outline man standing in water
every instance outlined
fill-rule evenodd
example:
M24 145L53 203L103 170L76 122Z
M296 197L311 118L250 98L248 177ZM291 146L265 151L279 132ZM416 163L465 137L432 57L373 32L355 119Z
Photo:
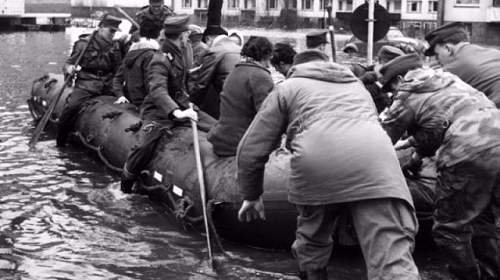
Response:
M333 243L332 235L336 221L344 211L350 212L366 264L369 280L381 279L416 280L420 277L411 254L417 229L417 221L411 196L390 139L380 125L370 95L348 68L328 61L328 57L320 51L310 50L295 55L294 66L288 71L288 78L271 92L240 142L237 153L238 181L244 201L237 215L240 221L249 221L259 217L265 220L264 205L262 201L264 168L270 153L279 145L283 132L287 134L287 147L292 153L288 200L296 205L298 212L296 236L292 249L297 259L302 279L327 279L326 267L332 251Z
M72 75L78 71L73 91L67 99L62 113L59 119L57 138L57 146L61 147L66 145L67 138L73 127L83 103L94 97L105 94L111 94L113 77L121 62L121 50L119 44L113 41L113 36L119 29L120 19L110 15L105 15L99 25L99 28L93 37L89 35L81 37L74 45L73 50L70 56L67 60L63 70L65 74ZM79 65L74 65L77 59L84 50L87 44L89 45L82 58Z

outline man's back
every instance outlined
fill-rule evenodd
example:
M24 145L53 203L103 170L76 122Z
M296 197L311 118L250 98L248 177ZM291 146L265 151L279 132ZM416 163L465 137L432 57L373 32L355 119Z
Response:
M456 60L444 66L444 69L460 77L464 81L485 94L489 99L493 101L498 108L500 108L500 51L492 48L486 48L472 44L465 44L455 53Z

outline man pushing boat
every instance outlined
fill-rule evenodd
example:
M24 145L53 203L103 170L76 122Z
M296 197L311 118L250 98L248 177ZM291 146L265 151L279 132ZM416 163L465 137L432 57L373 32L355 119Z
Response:
M238 215L240 221L249 221L259 217L265 219L264 205L262 200L264 167L271 153L280 141L283 133L287 133L287 146L292 153L288 200L298 209L296 237L292 250L297 259L302 279L327 279L326 267L332 251L333 243L332 235L336 220L346 210L351 215L366 263L368 279L383 279L418 280L419 274L411 254L417 229L417 221L411 196L398 162L396 154L389 138L379 123L370 95L350 70L343 66L330 62L324 53L314 50L308 50L297 55L285 81L271 92L239 144L237 156L238 172L238 181L244 201Z

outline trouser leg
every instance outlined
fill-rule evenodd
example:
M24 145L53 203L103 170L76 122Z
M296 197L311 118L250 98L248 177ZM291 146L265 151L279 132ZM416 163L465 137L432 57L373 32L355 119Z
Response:
M332 235L336 219L336 214L338 206L334 205L323 205L319 206L301 205L296 205L298 211L296 239L292 246L292 252L298 261L299 269L307 279L326 279L326 267L332 252L333 242Z
M73 129L76 121L78 117L79 112L83 103L91 99L93 95L81 89L75 88L74 90L68 97L58 122L58 126L57 137L56 141L58 146L65 146L67 138L69 134Z
M433 230L433 234L436 244L446 252L450 261L449 270L459 279L466 279L470 280L479 279L493 273L492 279L498 278L498 239L495 218L493 212L498 201L495 201L493 193L497 180L497 172L488 170L499 166L492 165L488 166L478 162L468 162L441 169L438 176L436 211L434 215L435 223Z
M366 200L350 203L350 209L354 225L365 260L369 280L415 280L419 279L419 273L412 256L412 252L414 248L415 236L418 230L418 226L416 216L414 211L408 203L402 200L386 198L388 199L378 199Z
M124 166L121 181L121 188L123 192L128 193L132 192L132 187L137 178L140 173L150 162L154 156L158 143L161 138L163 134L162 129L159 125L155 124L146 124L144 128L148 129L147 133L142 143L139 147L132 151L128 157Z

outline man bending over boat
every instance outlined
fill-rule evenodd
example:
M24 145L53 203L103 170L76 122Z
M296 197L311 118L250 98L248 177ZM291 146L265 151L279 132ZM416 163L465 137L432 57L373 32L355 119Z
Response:
M188 36L189 15L175 15L167 18L164 23L164 30L165 40L162 47L162 52L158 51L153 54L144 77L144 83L147 93L141 106L141 117L144 121L142 128L148 133L141 146L131 152L124 166L121 181L121 190L125 193L131 193L134 184L142 170L146 168L154 154L157 144L165 130L186 119L198 120L198 113L189 108L189 97L186 91L186 78L188 69L186 63L186 53L182 51Z
M240 221L249 221L258 217L265 219L264 206L262 197L264 168L270 154L280 141L283 133L287 134L287 147L292 153L288 200L296 205L298 212L296 238L292 250L298 261L301 279L327 279L326 267L332 251L333 243L332 235L336 221L344 211L350 212L366 263L368 279L419 280L419 274L412 257L415 235L417 231L417 221L411 196L390 139L380 125L370 94L348 68L328 61L328 57L318 50L308 50L295 56L293 67L289 70L287 79L273 90L265 101L239 144L237 156L239 187L244 200L238 215Z
M64 70L65 74L72 75L78 71L73 91L67 99L62 113L59 119L58 131L56 140L59 147L65 146L67 138L73 127L83 103L94 97L105 94L111 94L112 86L112 81L114 74L121 62L121 51L119 42L113 42L113 36L119 29L120 19L110 15L105 15L99 25L99 28L93 38L90 35L81 37L74 45L73 50L65 65ZM89 44L78 66L74 65L77 59L84 50L87 44Z

